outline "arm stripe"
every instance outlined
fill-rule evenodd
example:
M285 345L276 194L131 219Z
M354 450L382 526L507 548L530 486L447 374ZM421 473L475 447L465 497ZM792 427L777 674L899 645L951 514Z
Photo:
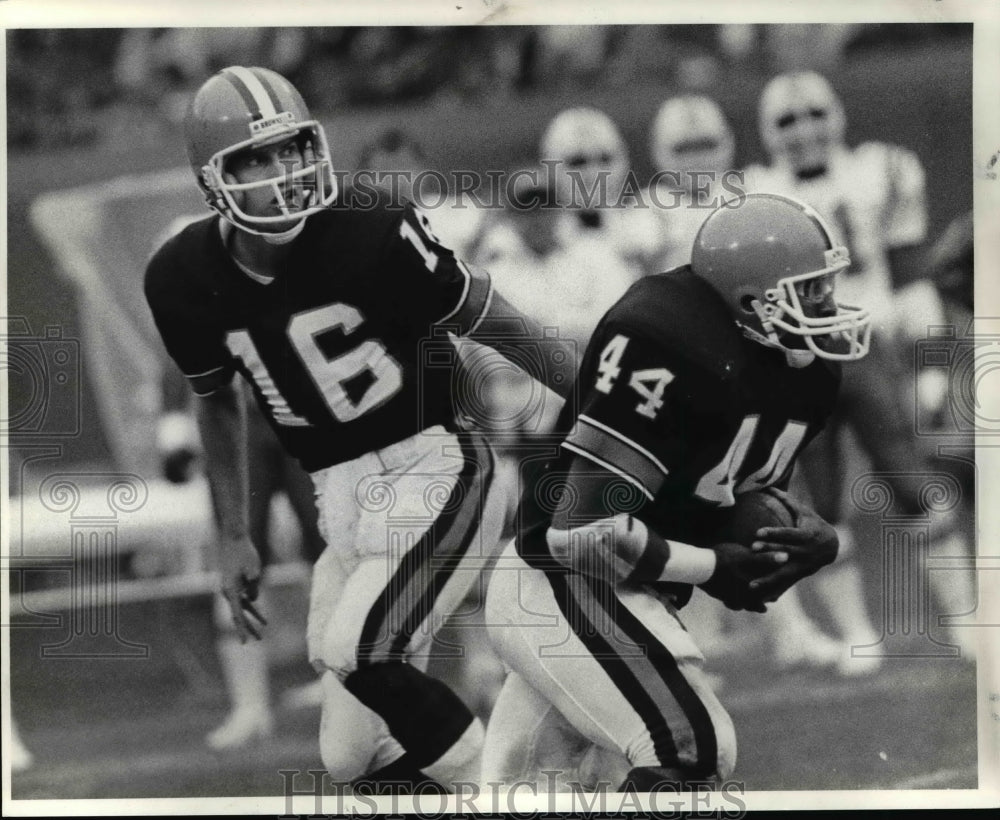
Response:
M490 283L488 292L485 303L482 310L468 331L467 335L470 335L477 330L488 313L492 304L494 291L492 283Z
M451 322L458 325L459 335L464 336L472 332L479 325L486 314L492 302L493 289L491 280L488 274L480 269L469 269L464 262L459 261L458 265L466 275L466 286L462 296L454 310L437 323L441 324Z
M617 438L621 441L637 451L655 464L666 476L670 472L663 463L658 459L648 450L622 434L610 427L585 414L581 414L578 418L588 424L592 425Z
M561 446L577 454L614 473L635 486L646 495L648 499L652 501L655 496L637 479L613 464L605 461L594 454L572 444L568 440L563 442Z
M471 289L472 273L462 260L456 260L457 267L464 274L465 279L463 291L454 308L439 321L440 324L446 322L460 312L467 300Z
M613 465L616 471L627 475L652 498L660 490L668 473L658 461L647 458L645 454L633 448L630 443L612 435L597 427L581 422L565 440L564 446L572 445L599 459L603 462Z
M219 366L203 372L195 374L184 374L186 378L190 379L194 379L210 375L214 373L225 369L226 367L224 364L223 366Z
M217 391L221 387L230 383L235 375L235 371L224 368L218 368L200 376L194 377L189 377L191 389L198 396L203 397L211 394Z

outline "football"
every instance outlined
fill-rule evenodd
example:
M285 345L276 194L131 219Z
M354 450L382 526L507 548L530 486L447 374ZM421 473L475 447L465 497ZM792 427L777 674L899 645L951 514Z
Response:
M775 494L767 490L762 490L737 495L735 506L719 509L720 522L715 535L719 542L727 541L742 544L749 547L756 539L756 533L760 528L770 526L795 526L796 516L793 510Z

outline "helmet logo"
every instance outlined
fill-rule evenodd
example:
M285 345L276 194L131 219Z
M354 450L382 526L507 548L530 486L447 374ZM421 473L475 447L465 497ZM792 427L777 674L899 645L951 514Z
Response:
M275 116L264 119L257 120L250 122L250 131L252 136L256 138L268 136L273 133L277 133L285 130L289 124L295 121L295 115L291 112L283 112Z
M841 264L850 264L849 250L843 246L838 246L824 252L826 267L832 267Z

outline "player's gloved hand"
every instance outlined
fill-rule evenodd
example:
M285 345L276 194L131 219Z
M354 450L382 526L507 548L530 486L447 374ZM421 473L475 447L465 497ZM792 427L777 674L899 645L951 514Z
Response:
M772 488L772 492L784 501L796 514L796 525L792 527L764 527L757 531L757 539L750 548L758 554L785 554L788 560L774 571L750 582L751 589L765 602L774 601L801 579L813 574L836 559L839 547L839 540L835 528L824 520L814 511L787 493Z
M721 601L730 609L766 612L764 601L758 592L752 589L751 584L760 577L766 575L788 560L788 556L780 551L754 551L740 544L732 543L720 543L711 547L716 555L716 567L711 577L705 582L699 585L705 592Z
M222 592L230 608L239 639L244 644L250 635L259 641L262 637L262 627L268 623L253 603L258 597L261 574L261 561L257 551L248 537L229 537L223 536L221 540L221 558Z

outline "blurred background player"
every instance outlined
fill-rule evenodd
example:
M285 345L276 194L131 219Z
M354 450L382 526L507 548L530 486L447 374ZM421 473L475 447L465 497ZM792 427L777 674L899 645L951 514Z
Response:
M297 523L299 534L298 552L311 568L324 548L318 527L314 487L307 473L282 448L249 394L245 392L248 422L247 427L251 538L258 547L265 569L277 560L272 531L274 503L280 496L286 499ZM210 748L221 750L240 747L256 739L269 736L274 728L269 680L267 643L261 642L240 642L224 600L215 596L213 612L217 635L216 648L230 703L231 712L222 724L207 735L206 742ZM190 480L203 450L190 403L190 390L180 371L168 363L164 370L163 399L164 413L157 428L157 445L165 477L174 484ZM297 688L285 693L282 701L289 706L318 705L322 696L318 685ZM261 594L267 599L267 609L275 612L277 601L270 598L265 584ZM209 489L215 519L218 524L214 489L210 482Z
M654 242L646 209L636 207L639 190L633 188L629 151L620 130L607 114L595 108L582 106L563 110L550 121L541 138L540 159L547 178L551 177L558 209L554 230L556 244L577 263L591 257L594 268L606 266L606 275L636 278L651 271ZM624 267L625 274L618 273L617 267Z
M874 321L870 356L845 373L841 402L828 430L803 460L803 473L816 509L839 529L842 553L849 557L853 549L853 534L845 507L844 488L848 479L844 432L848 427L876 472L918 474L928 468L907 423L914 411L905 402L909 381L903 344L925 336L928 326L944 324L941 302L930 280L920 278L927 227L924 172L914 152L889 143L869 142L850 148L844 141L846 123L843 105L828 81L814 71L777 75L764 87L759 104L759 127L771 164L746 168L747 190L784 193L808 203L828 217L851 253L852 265L837 289L843 303L870 305ZM858 562L847 560L815 585L847 646L876 645L880 636L869 616ZM969 554L963 538L940 521L932 549L935 554L957 556ZM918 400L927 407L944 402L948 383L933 371L917 387ZM949 612L967 612L972 607L968 598L957 611L952 579L931 578L931 586ZM853 657L842 649L837 667L846 674L869 672L880 664L880 657ZM922 514L921 504L902 482L894 481L898 502L907 514ZM957 630L954 639L964 643L962 630Z

